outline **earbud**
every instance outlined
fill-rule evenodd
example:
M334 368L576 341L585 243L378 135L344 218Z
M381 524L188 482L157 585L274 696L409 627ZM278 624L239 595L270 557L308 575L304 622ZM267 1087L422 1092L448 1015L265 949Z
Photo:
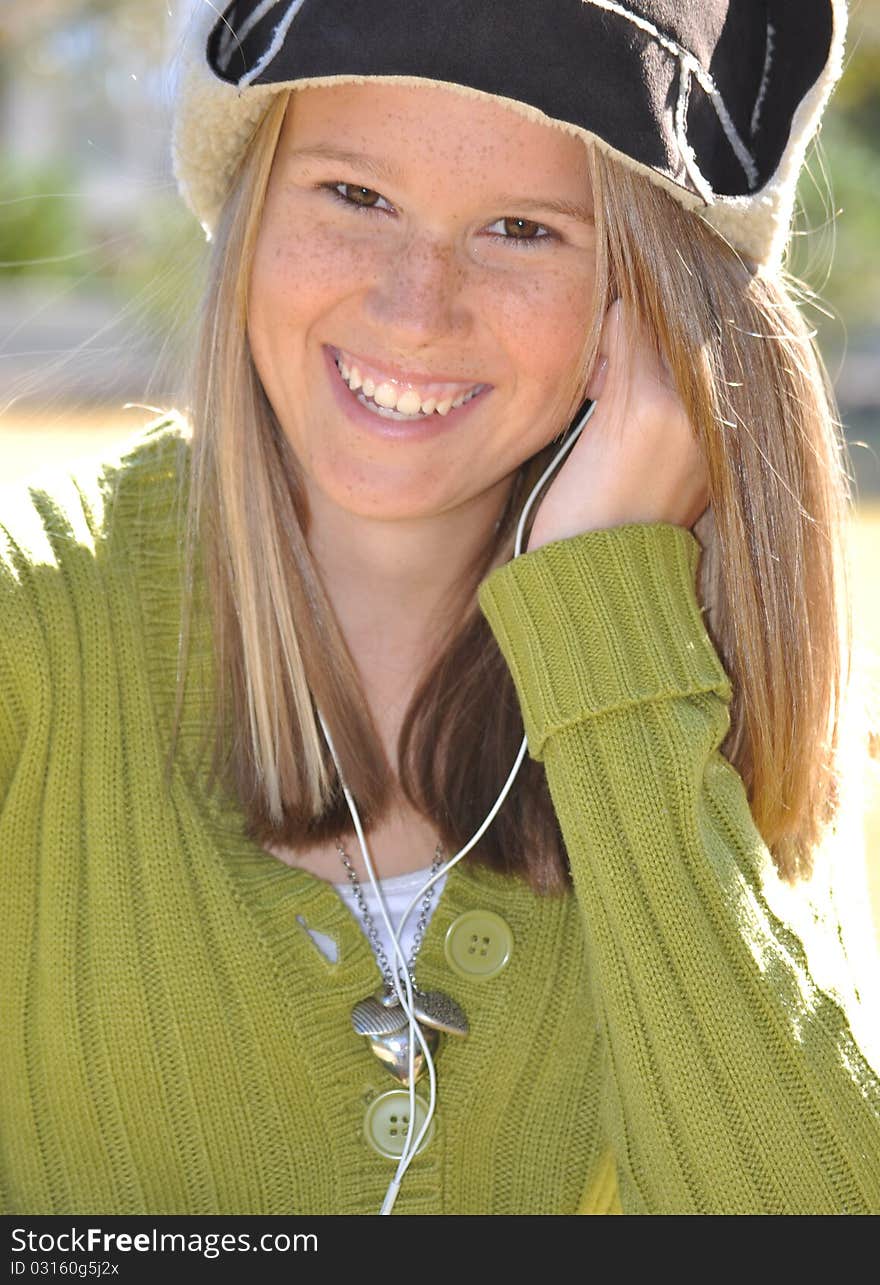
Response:
M391 924L381 888L376 878L354 799L346 785L331 737L319 707L318 716L338 772L353 821L369 878L397 960L401 964L402 979L393 968L395 989L409 1022L409 1068L410 1120L415 1121L415 1088L413 1072L414 1040L418 1039L428 1072L430 1087L430 1099L427 1115L416 1137L411 1130L379 1213L391 1214L404 1175L429 1128L436 1107L436 1072L432 1056L413 1012L412 987L406 960L398 936L409 917L428 889L470 851L482 836L496 815L508 793L527 753L527 741L524 737L509 776L489 813L469 842L431 877L411 900L395 929ZM574 444L593 412L598 394L597 390L595 396L576 425L566 437L550 464L533 488L523 507L517 529L513 557L521 556L524 527L532 506L547 481ZM600 387L604 380L606 361L597 371L594 383Z

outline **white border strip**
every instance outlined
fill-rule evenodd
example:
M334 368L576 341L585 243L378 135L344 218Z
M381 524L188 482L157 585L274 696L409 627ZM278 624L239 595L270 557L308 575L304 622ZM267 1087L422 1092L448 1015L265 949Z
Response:
M766 93L769 79L769 74L774 48L775 29L768 18L767 24L765 58L761 81L751 120L750 129L752 138L757 131L759 123L760 113Z
M623 18L653 37L660 45L680 60L682 82L694 75L711 101L730 144L745 173L751 190L758 186L758 170L755 160L741 139L722 97L709 72L705 70L693 54L662 33L648 20L632 12L614 0L581 0ZM712 203L711 189L697 167L694 153L687 142L684 115L681 111L682 93L680 89L676 123L677 139L686 168L703 196ZM694 170L699 177L698 183Z
M253 28L280 0L262 0L237 31L227 25L222 34L217 59L218 64L225 73L227 69L232 56L234 44L239 45L246 37Z
M247 86L268 67L280 51L282 47L288 31L293 21L303 4L305 0L292 0L289 8L275 29L272 42L258 62L237 82L240 89Z

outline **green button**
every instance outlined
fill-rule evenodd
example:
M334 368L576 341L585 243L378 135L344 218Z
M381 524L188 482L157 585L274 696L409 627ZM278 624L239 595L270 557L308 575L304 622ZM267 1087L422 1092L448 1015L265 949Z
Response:
M499 915L489 910L474 910L462 914L450 926L447 932L444 945L445 956L450 966L458 975L468 978L490 978L496 975L508 964L513 948L513 935L508 923Z
M400 1159L410 1131L410 1100L408 1090L391 1090L374 1099L367 1108L364 1119L364 1136L369 1145L382 1156L391 1159ZM415 1135L421 1130L428 1115L428 1104L420 1095L415 1094ZM425 1136L416 1153L421 1154L434 1137L436 1114L431 1121Z

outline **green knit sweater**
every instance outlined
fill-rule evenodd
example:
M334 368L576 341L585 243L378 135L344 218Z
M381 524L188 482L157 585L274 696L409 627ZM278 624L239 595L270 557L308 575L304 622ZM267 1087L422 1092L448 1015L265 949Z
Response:
M854 987L828 905L809 912L804 928L832 939L822 969L771 905L777 884L738 775L717 750L729 726L730 683L705 629L694 586L700 545L687 529L660 523L594 531L543 546L493 571L480 586L479 602L514 676L532 758L543 762L573 871L573 892L542 898L516 880L461 862L450 873L419 951L419 985L448 991L469 1015L470 1035L446 1040L439 1054L436 1131L405 1177L394 1213L880 1213L880 1087L876 1055L859 1031ZM207 706L210 638L197 645L176 769L167 785L163 772L174 700L180 544L174 498L186 444L174 422L157 422L88 484L27 491L4 511L0 556L0 1213L375 1214L396 1165L366 1143L367 1113L394 1082L350 1025L351 1006L381 983L365 934L330 884L280 862L248 838L235 800L211 796L195 766ZM446 936L472 910L502 917L514 942L507 964L491 976L450 970ZM309 927L337 940L335 964L314 946Z

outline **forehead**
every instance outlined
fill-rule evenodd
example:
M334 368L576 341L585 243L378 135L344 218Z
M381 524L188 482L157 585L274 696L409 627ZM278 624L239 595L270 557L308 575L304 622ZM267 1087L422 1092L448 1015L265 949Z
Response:
M583 139L551 123L530 118L496 98L461 92L448 85L425 81L416 84L354 83L304 87L291 92L278 149L288 153L312 147L338 148L383 160L389 173L421 167L440 174L453 170L465 181L492 180L500 174L538 188L554 185L582 194L589 185L588 156Z

